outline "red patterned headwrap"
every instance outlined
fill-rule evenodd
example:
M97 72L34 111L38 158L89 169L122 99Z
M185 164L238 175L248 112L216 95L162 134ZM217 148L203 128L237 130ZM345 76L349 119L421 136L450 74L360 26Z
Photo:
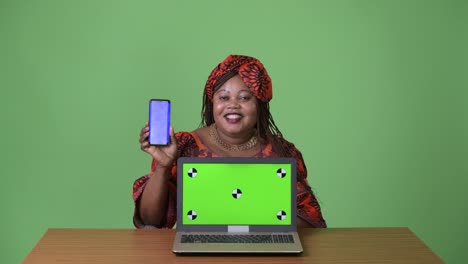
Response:
M214 69L209 76L205 86L205 91L209 99L212 101L214 92L214 90L218 88L228 80L237 74L240 76L245 84L251 91L257 99L263 102L269 102L272 98L272 82L266 70L261 62L255 58L241 55L230 55Z

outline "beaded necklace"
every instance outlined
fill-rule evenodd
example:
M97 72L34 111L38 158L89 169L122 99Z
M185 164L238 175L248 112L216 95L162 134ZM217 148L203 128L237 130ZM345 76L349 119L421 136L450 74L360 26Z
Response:
M252 136L246 143L245 143L237 145L232 145L225 142L220 138L215 124L213 123L210 127L210 136L213 137L216 143L223 148L230 151L236 152L243 151L251 149L257 145L258 141L257 137L256 136L254 132Z

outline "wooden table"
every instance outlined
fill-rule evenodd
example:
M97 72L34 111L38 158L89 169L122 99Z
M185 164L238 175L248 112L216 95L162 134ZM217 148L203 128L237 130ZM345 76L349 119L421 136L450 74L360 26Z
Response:
M175 230L101 229L49 229L26 258L23 263L136 263L237 263L371 263L443 263L441 259L437 256L425 245L407 228L336 228L320 229L307 228L298 230L305 253L297 256L271 256L237 255L176 256L171 252Z

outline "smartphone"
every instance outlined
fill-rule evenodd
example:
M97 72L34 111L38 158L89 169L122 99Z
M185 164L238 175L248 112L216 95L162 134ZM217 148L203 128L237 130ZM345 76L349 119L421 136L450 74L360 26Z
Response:
M170 142L170 131L169 133L170 125L170 100L162 99L151 99L149 107L149 136L148 140L151 145L168 145Z

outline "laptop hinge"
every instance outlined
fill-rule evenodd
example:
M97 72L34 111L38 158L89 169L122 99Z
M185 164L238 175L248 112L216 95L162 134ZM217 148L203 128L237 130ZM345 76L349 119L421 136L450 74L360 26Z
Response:
M249 232L249 226L228 226L228 232Z

